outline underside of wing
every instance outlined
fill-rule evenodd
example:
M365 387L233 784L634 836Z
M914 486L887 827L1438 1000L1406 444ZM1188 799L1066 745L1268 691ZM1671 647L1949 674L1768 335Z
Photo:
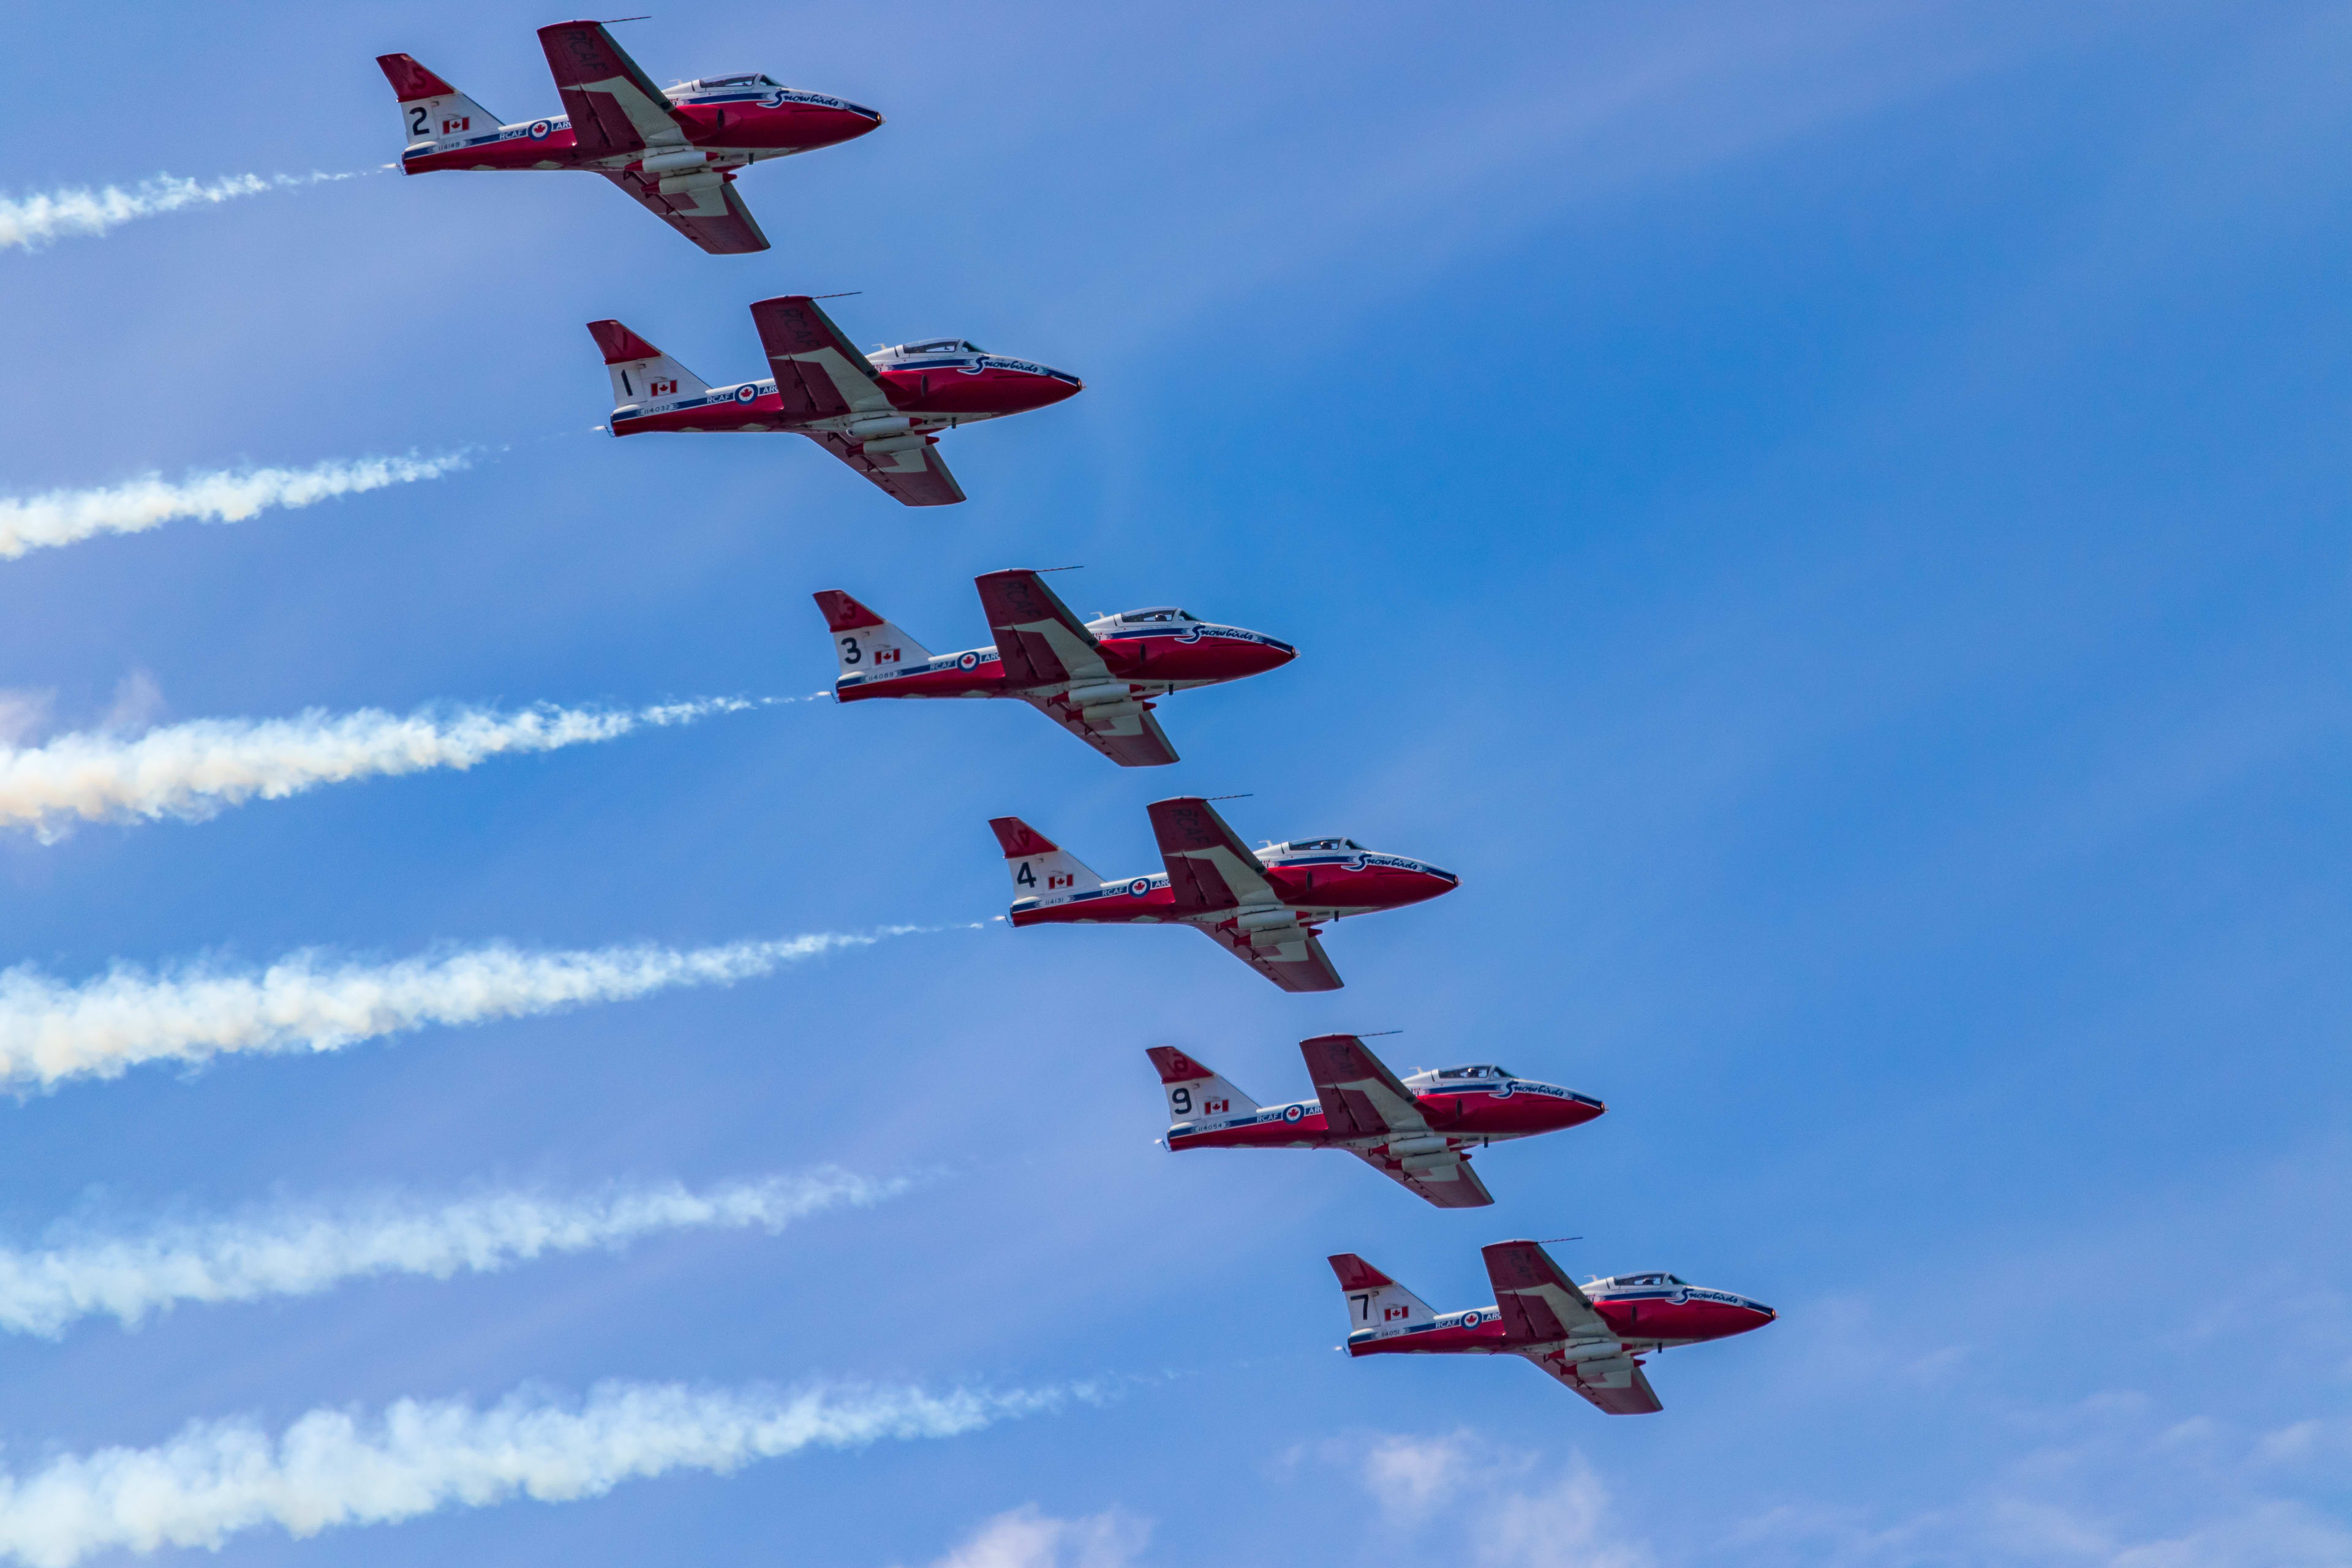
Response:
M775 378L783 414L793 420L813 420L855 414L889 416L894 409L872 363L851 343L812 297L786 296L754 301L750 310Z
M1542 1247L1534 1241L1516 1240L1488 1245L1481 1249L1506 1331L1506 1343L1514 1345L1607 1336L1612 1332L1580 1289L1570 1280Z
M1276 946L1255 947L1246 933L1203 926L1200 928L1221 945L1286 991L1296 993L1327 992L1342 988L1343 984L1314 935L1302 931L1287 934L1291 938Z
M1465 1158L1425 1169L1409 1170L1401 1162L1375 1149L1349 1151L1433 1205L1443 1208L1473 1208L1491 1205L1495 1200Z
M663 93L599 23L581 20L540 28L539 36L580 151L591 157L613 156L652 149L685 149L688 132Z
M1133 767L1168 765L1180 760L1151 711L1140 709L1114 719L1103 719L1098 709L1093 719L1061 698L1027 699L1036 709L1121 766Z
M1179 797L1150 804L1148 810L1169 877L1177 910L1201 912L1240 907L1268 907L1281 902L1264 876L1264 867L1233 832L1207 800L1198 797Z
M1105 682L1113 677L1097 639L1034 571L1012 570L983 574L975 581L1008 682L1041 686L1055 682Z
M708 253L717 255L750 254L770 249L770 243L728 179L712 171L684 178L653 182L629 171L599 171L621 189Z
M908 506L935 506L960 503L967 498L932 445L869 458L859 444L834 432L804 433L887 493Z
M1370 1136L1396 1133L1427 1133L1428 1123L1416 1097L1354 1036L1338 1035L1318 1037L1301 1042L1301 1050L1327 1118L1327 1125L1339 1136Z
M1630 1356L1570 1362L1561 1357L1528 1354L1525 1358L1609 1415L1640 1415L1659 1413L1664 1408L1639 1363Z

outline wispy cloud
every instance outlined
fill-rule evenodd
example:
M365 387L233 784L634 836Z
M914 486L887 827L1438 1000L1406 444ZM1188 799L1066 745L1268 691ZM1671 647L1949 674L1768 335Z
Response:
M934 1564L934 1568L1123 1568L1139 1558L1150 1539L1150 1524L1117 1510L1070 1519L1046 1515L1032 1503L986 1520L969 1538Z
M198 1064L222 1054L321 1052L432 1025L458 1026L547 1014L575 1006L635 998L671 988L730 984L807 958L936 928L898 926L866 933L819 933L687 950L645 945L531 952L501 943L390 963L362 963L305 950L257 971L196 962L156 974L125 964L82 984L65 984L25 964L0 972L0 1088L45 1089L71 1078L116 1078L136 1064L163 1060Z
M1607 1488L1579 1454L1571 1454L1566 1467L1551 1471L1536 1456L1492 1445L1466 1431L1437 1436L1389 1435L1377 1438L1362 1452L1360 1479L1377 1504L1392 1538L1375 1551L1393 1552L1414 1544L1420 1532L1444 1520L1448 1552L1464 1561L1494 1568L1647 1568L1656 1561L1646 1542L1626 1535L1617 1524ZM1351 1444L1327 1448L1332 1458L1350 1458Z
M430 1206L397 1194L332 1203L284 1203L228 1215L177 1220L128 1233L79 1225L56 1226L42 1248L0 1248L0 1331L55 1337L77 1319L108 1315L131 1327L181 1302L216 1304L320 1293L350 1279L394 1273L436 1278L497 1271L548 1255L614 1248L656 1233L696 1229L781 1229L794 1219L844 1206L869 1206L907 1190L905 1179L877 1181L830 1167L803 1173L731 1182L696 1191L672 1182L618 1184L592 1194L559 1197L528 1191L494 1192Z
M364 172L297 175L238 174L207 183L165 174L155 175L132 186L68 187L18 198L0 197L0 247L37 248L59 237L99 236L127 222L195 206L215 205L241 197L361 177Z
M0 826L26 828L48 841L78 823L205 818L255 798L281 799L326 784L443 768L465 770L490 758L616 739L642 728L672 726L795 699L710 698L625 710L538 706L511 712L465 707L426 708L404 716L372 708L338 715L314 709L284 720L211 719L161 727L134 737L101 731L68 733L35 747L0 750Z
M248 520L265 510L301 508L327 500L439 477L469 467L470 456L459 451L434 456L374 457L328 460L303 468L263 468L193 473L176 483L153 473L111 486L52 490L27 497L0 498L0 559L15 559L36 548L65 545L101 534L141 532L178 519L228 523Z
M623 1482L683 1469L719 1472L813 1448L850 1450L883 1440L950 1437L1089 1397L1087 1389L933 1394L910 1386L719 1390L617 1382L597 1385L577 1405L520 1393L486 1410L460 1401L401 1400L373 1417L341 1409L311 1410L275 1438L246 1419L195 1423L155 1448L115 1447L57 1458L26 1475L0 1476L0 1553L40 1568L65 1568L99 1551L221 1545L230 1535L274 1524L300 1538L331 1528L396 1522L453 1507L487 1507L521 1496L551 1503L600 1496Z

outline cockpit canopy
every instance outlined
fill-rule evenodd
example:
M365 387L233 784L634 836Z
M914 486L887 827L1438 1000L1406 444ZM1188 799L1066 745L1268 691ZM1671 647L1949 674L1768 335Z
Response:
M1687 1282L1669 1273L1652 1272L1618 1276L1601 1283L1613 1288L1648 1287L1685 1287Z
M957 355L974 356L985 354L985 351L966 340L942 339L904 344L884 351L881 357L902 358L921 355Z
M761 73L755 72L731 75L709 79L702 79L685 84L684 90L692 91L753 88L780 89L784 85Z
M1327 837L1304 840L1294 840L1277 847L1278 853L1296 853L1312 851L1340 851L1360 853L1367 852L1365 847L1349 838L1340 837Z
M1514 1079L1517 1076L1499 1065L1490 1064L1459 1066L1440 1069L1434 1076L1439 1079L1475 1079L1484 1080Z
M1115 618L1119 622L1130 624L1187 622L1198 619L1186 610L1171 606L1156 606L1119 612Z

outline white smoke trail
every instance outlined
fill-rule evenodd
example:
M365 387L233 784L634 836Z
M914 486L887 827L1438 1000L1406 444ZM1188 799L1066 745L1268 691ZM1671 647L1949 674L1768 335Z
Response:
M65 984L26 964L0 971L0 1088L48 1088L68 1078L116 1078L135 1064L163 1059L196 1063L225 1053L323 1052L430 1025L457 1026L545 1014L586 1004L635 998L672 987L727 984L768 974L789 963L933 928L897 926L865 934L824 933L686 950L645 945L533 953L500 944L386 963L336 963L315 952L297 952L257 973L194 963L156 975L125 964L79 986Z
M152 473L118 485L83 489L58 489L22 498L0 498L0 559L15 559L36 548L59 546L101 534L142 532L179 518L217 522L243 521L269 508L300 508L331 499L438 477L470 466L465 452L422 457L414 454L325 461L305 468L268 468L194 473L176 484Z
M0 247L36 248L61 237L99 235L128 222L191 206L213 205L276 189L297 188L362 176L362 172L336 174L315 173L306 175L231 175L208 184L165 174L151 177L127 190L111 184L96 191L85 187L71 187L15 199L0 197Z
M719 698L622 710L567 709L544 705L511 712L469 708L424 709L404 717L372 708L335 716L316 709L285 720L205 719L153 729L134 738L97 731L67 734L35 748L0 748L0 826L28 827L46 841L60 837L74 821L201 820L257 797L279 800L327 784L442 768L467 769L489 758L612 740L641 728L676 725L797 699Z
M182 1301L214 1304L319 1293L352 1279L395 1273L445 1279L460 1272L492 1272L546 1255L616 1248L652 1233L687 1229L783 1228L790 1221L840 1206L869 1206L907 1190L906 1180L875 1181L828 1166L804 1174L730 1182L698 1193L676 1183L617 1184L593 1195L557 1198L522 1191L495 1192L429 1208L389 1194L338 1206L280 1205L236 1215L169 1223L132 1236L88 1235L86 1226L52 1226L50 1246L41 1250L0 1248L0 1330L57 1338L77 1318L109 1314L130 1327Z
M622 1482L682 1469L730 1473L746 1463L817 1448L859 1448L881 1440L947 1437L1097 1396L1091 1388L931 1394L917 1388L711 1389L615 1382L596 1385L576 1407L518 1393L488 1410L459 1401L400 1400L372 1418L337 1408L309 1411L276 1438L245 1419L194 1423L156 1448L113 1447L55 1459L24 1476L0 1476L0 1553L40 1568L67 1568L89 1554L119 1547L148 1552L168 1545L217 1548L233 1533L274 1524L300 1539L329 1528L395 1522L455 1506L487 1507L520 1496L549 1503L600 1496Z

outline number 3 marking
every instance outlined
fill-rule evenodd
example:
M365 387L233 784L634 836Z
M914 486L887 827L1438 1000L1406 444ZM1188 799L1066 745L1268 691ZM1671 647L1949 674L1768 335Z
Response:
M856 665L862 661L862 653L856 638L852 637L841 639L842 658L845 664Z

